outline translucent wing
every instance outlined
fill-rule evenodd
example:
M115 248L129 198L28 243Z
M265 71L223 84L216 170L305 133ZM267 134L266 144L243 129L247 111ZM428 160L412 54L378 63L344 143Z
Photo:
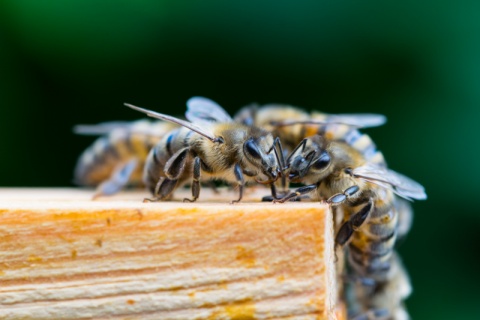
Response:
M425 200L427 196L422 185L411 179L401 174L383 167L369 163L365 165L354 169L353 172L353 176L357 177L386 188L390 189L398 195L409 200L414 199L421 200Z
M201 97L191 97L187 102L187 111L185 115L188 120L195 123L214 122L231 122L233 121L230 115L219 105L215 102L207 98Z
M253 126L255 123L256 114L258 110L258 104L252 104L244 107L239 110L234 116L234 121L237 122L241 123L248 126Z
M385 116L380 114L370 114L364 113L366 114L326 114L325 118L327 122L331 122L345 124L362 128L376 127L385 124L387 120Z
M279 122L272 123L272 125L281 126L300 124L315 124L322 125L335 124L339 124L346 125L359 128L366 128L380 126L386 123L386 119L385 115L375 114L314 114L313 119L305 120L287 120Z
M125 106L144 113L151 117L171 122L180 125L189 129L207 138L212 141L216 141L215 135L209 130L209 126L205 127L200 127L188 121L183 120L167 115L159 113L146 109L142 108L126 103L125 102Z
M74 126L73 130L75 134L84 135L102 135L107 134L114 130L121 128L127 129L130 128L133 122L125 121L114 121L110 122L105 122L92 125L81 124Z

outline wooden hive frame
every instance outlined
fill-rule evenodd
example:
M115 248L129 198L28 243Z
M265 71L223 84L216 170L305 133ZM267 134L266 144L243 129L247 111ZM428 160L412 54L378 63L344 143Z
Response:
M201 200L195 203L185 203L178 201L155 203L141 203L144 193L134 192L123 193L114 197L91 201L91 192L75 189L2 189L0 193L0 319L224 319L237 320L260 319L345 319L344 310L337 305L337 289L335 269L332 219L328 207L319 203L299 203L277 204L258 202L259 197L267 193L265 189L248 191L243 202L233 205L227 203L237 195L225 190L215 194L203 189ZM178 192L179 199L186 195Z

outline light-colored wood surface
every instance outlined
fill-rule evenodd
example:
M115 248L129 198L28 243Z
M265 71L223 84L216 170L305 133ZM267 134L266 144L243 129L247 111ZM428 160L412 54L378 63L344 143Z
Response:
M228 204L237 194L223 190L217 195L202 189L201 201L195 203L185 203L178 201L155 203L142 203L145 192L131 192L91 201L92 191L73 189L0 189L0 319L227 319L236 320L259 319L343 319L343 310L336 305L337 292L334 261L332 221L327 207L318 203L293 203L283 204L261 203L257 200L268 192L264 189L247 192L244 202L233 205Z

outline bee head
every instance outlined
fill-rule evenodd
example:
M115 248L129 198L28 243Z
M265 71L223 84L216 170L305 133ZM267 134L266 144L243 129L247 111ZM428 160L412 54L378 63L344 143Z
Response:
M331 157L324 145L323 140L316 141L313 139L304 139L297 147L287 159L288 178L293 182L299 182L306 176L314 176L321 179L328 174L331 162Z
M246 159L254 166L260 169L265 176L267 176L269 181L274 181L278 179L279 175L279 168L276 155L276 150L274 147L274 141L271 135L263 135L256 137L251 137L246 140L243 145L243 149Z

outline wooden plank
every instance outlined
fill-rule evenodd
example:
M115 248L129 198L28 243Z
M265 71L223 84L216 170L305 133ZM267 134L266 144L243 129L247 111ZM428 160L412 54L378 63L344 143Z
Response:
M141 203L145 193L135 192L122 193L118 196L91 201L91 191L72 189L0 189L0 319L229 319L236 320L259 319L344 319L343 309L337 306L337 291L333 249L332 220L327 207L318 203L297 203L281 204L261 203L257 200L266 193L265 189L249 191L243 203L232 205L227 203L237 195L222 189L219 195L202 189L202 200L196 203L185 203L178 201L155 203ZM188 194L179 192L179 199Z

